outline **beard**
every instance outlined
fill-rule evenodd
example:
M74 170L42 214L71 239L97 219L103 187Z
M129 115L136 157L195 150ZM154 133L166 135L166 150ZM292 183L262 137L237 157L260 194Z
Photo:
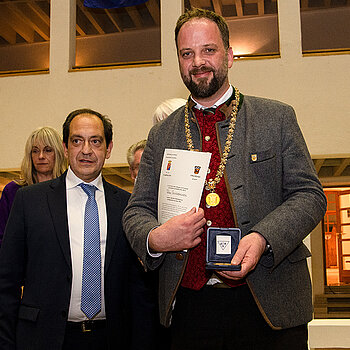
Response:
M227 79L228 67L227 61L225 61L221 67L217 70L213 68L209 67L205 67L193 69L189 71L189 75L184 75L181 71L182 78L184 83L188 89L191 93L193 97L202 98L207 98L215 94L222 86ZM192 80L192 75L206 72L212 72L213 76L209 82L208 78L204 78L200 79L197 83Z

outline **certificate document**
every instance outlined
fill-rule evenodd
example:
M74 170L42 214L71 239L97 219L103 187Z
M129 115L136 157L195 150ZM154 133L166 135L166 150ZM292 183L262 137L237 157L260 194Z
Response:
M172 149L165 149L163 159L159 185L158 208L158 220L161 225L174 216L185 213L194 207L198 208L203 190L204 184L208 169L211 156L211 153L205 152L196 152L184 150Z

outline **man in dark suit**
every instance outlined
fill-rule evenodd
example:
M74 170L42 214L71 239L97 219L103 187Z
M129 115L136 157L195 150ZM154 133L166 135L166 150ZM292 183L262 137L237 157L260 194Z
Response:
M151 129L142 158L136 184L123 218L124 228L134 250L148 269L159 269L159 300L161 323L172 328L172 350L189 350L260 349L307 350L307 323L312 317L312 300L311 285L306 259L311 254L302 241L323 217L326 207L326 200L295 116L293 108L281 102L250 96L245 96L229 83L228 70L233 64L233 53L229 43L229 30L224 18L210 11L194 9L180 16L174 31L181 77L191 93L187 103ZM157 220L158 210L158 192L164 149L177 149L208 152L212 154L199 209L175 216L160 226ZM240 271L215 271L206 269L206 238L210 228L228 234L232 228L240 228L242 235L237 251L228 264L241 265ZM214 240L213 251L217 249Z
M0 346L1 350L18 349L56 350L79 349L154 349L154 326L157 318L153 298L153 291L135 255L130 248L121 226L121 217L129 197L128 193L106 182L101 175L105 159L109 158L112 150L112 125L109 119L97 112L82 108L69 114L63 126L63 143L70 166L67 172L57 179L21 189L17 194L5 233L3 245L0 254ZM24 286L22 299L20 286Z

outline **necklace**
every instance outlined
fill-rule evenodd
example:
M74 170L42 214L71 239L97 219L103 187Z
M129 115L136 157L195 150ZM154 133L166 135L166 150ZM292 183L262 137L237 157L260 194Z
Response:
M216 175L214 179L205 180L205 189L210 191L206 197L206 202L208 207L217 206L220 201L220 197L215 191L216 186L220 181L223 176L231 146L236 123L237 116L240 97L239 90L235 88L235 99L232 103L232 111L230 117L230 121L229 128L226 140L224 149L222 154L220 163L218 167ZM194 147L191 133L190 128L189 118L189 114L188 101L185 106L185 130L187 145L189 151L195 151Z

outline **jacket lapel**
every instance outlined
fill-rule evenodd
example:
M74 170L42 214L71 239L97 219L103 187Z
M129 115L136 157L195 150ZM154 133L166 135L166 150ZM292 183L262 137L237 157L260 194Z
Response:
M103 183L104 187L106 204L107 220L107 240L106 244L105 265L105 276L109 266L111 260L115 245L119 236L121 228L121 220L122 210L120 202L117 192L114 187L107 182L103 178Z
M55 229L57 238L62 250L64 256L69 267L71 268L71 258L68 225L67 211L66 190L65 180L66 176L66 172L58 178L52 181L50 185L52 191L47 193L49 194L47 196L49 209L51 216Z

